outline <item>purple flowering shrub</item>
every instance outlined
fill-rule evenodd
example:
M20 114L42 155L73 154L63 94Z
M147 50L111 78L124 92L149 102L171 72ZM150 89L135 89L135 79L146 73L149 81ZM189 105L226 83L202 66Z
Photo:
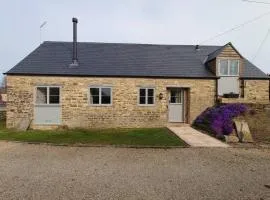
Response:
M233 118L234 118L243 114L247 111L247 106L243 104L235 103L233 104L228 104L220 105L208 108L196 118L193 124L193 126L194 126L200 129L205 130L209 132L219 138L225 137L223 136L225 135L229 135L233 130Z

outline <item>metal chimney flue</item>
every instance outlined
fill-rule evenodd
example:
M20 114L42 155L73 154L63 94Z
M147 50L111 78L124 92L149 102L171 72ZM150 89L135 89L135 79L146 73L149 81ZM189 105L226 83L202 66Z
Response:
M78 19L76 18L72 18L73 26L73 49L72 64L71 62L70 67L76 67L80 64L78 62L77 47L77 27Z

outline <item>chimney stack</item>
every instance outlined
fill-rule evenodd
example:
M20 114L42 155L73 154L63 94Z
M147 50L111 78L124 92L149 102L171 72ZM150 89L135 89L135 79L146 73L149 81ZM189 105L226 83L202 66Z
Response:
M78 62L77 49L77 27L78 19L76 18L72 18L73 26L73 51L72 64L71 62L70 67L76 67L80 64Z

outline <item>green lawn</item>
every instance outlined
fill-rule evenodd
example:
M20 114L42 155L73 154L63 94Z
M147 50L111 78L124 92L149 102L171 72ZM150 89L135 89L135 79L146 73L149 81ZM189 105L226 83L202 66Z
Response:
M120 145L143 146L186 146L186 144L175 135L166 128L150 128L128 129L92 129L88 130L84 129L58 130L43 131L39 130L30 130L22 132L11 130L6 129L4 123L0 121L0 140L20 141L31 142L41 142L59 144L82 144L105 145Z

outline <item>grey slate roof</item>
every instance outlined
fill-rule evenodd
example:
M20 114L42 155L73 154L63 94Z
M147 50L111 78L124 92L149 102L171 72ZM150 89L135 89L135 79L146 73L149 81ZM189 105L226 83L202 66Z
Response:
M261 78L270 79L270 77L266 74L263 72L253 64L246 59L244 59L244 71L243 73L245 78Z
M204 64L205 60L209 54L222 47L220 46L200 46L200 50L195 50L195 46L191 45L163 45L141 44L101 43L78 43L78 56L79 66L74 68L68 67L72 60L72 42L44 42L24 59L5 74L38 75L52 75L75 76L114 76L147 77L176 77L199 78L215 78L215 75L208 71ZM268 77L260 70L255 66L246 60L246 64L244 76L250 77L263 78Z
M225 44L224 46L222 46L213 52L210 53L207 57L207 59L205 63L206 63L212 60L218 56L223 50L226 46Z
M212 60L218 56L224 49L226 46L230 45L236 52L237 53L238 53L240 57L243 57L238 51L232 44L233 43L228 42L230 43L228 43L223 46L222 46L213 52L208 55L207 58L206 62L208 62Z

